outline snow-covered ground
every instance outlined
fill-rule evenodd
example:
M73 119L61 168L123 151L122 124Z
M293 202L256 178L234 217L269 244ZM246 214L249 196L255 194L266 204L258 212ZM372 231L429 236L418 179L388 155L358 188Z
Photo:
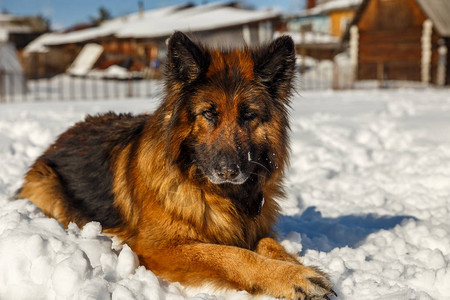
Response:
M330 274L340 299L450 299L450 89L379 90L304 92L293 99L292 121L291 166L287 173L287 199L281 201L283 215L277 228L282 243L288 250L301 254L306 264L318 265ZM28 165L67 127L83 118L86 113L104 112L110 110L140 112L153 110L157 105L157 100L136 99L116 101L16 103L0 105L0 299L183 299L190 296L196 299L222 299L207 288L189 292L178 284L169 284L138 265L135 254L127 247L120 248L102 234L99 223L89 223L82 230L73 225L65 231L55 220L47 218L32 204L26 200L14 201L7 200L20 185ZM241 299L248 296L244 292L230 291L225 299Z

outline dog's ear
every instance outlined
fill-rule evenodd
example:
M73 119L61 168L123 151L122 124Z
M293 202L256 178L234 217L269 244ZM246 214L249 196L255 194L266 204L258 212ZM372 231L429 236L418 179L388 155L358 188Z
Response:
M168 62L167 71L169 76L174 79L187 83L191 83L198 79L205 71L206 73L210 60L210 54L200 46L197 45L193 42L184 34L182 32L176 31L170 38L168 44Z
M260 48L253 52L254 66L254 71L257 80L267 87L270 94L274 97L286 100L290 95L292 88L292 82L295 75L295 47L292 38L288 36L281 36L266 46Z

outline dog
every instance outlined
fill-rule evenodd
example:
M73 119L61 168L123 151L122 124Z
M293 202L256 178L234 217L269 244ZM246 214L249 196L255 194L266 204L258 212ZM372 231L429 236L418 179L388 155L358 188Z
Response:
M115 235L134 250L143 265L162 278L188 286L212 285L216 287L243 290L255 295L263 294L286 299L329 299L335 293L327 275L315 267L304 266L296 257L287 253L275 239L274 226L280 209L276 200L283 197L282 177L288 161L288 111L295 73L295 47L291 38L285 35L261 47L222 50L210 48L192 40L181 32L175 32L168 41L168 62L166 66L165 93L161 104L154 113L138 115L109 113L88 117L67 130L36 160L27 173L18 197L30 199L48 216L55 218L66 227L71 221L81 226L90 221L100 221L106 233Z

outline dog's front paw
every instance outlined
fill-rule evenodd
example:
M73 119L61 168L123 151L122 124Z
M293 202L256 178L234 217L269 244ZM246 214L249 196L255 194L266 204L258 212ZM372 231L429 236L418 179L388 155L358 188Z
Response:
M337 294L333 291L331 282L325 273L314 267L309 267L301 265L297 265L286 262L284 267L277 269L281 272L274 277L277 277L272 286L273 290L267 292L270 294L278 298L297 300L314 300L331 299L332 296L337 296Z
M337 296L337 295L332 288L332 285L326 277L309 277L304 279L304 284L295 285L295 290L296 294L294 299L316 300L323 299L330 299L331 296Z

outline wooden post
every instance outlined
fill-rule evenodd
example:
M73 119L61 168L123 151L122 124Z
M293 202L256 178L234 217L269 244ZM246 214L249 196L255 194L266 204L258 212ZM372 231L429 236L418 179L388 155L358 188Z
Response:
M127 84L128 90L127 88L127 93L126 97L131 98L133 95L133 81L130 75L127 81L129 83Z
M378 62L377 67L377 72L378 86L379 88L383 88L384 86L384 62Z
M86 81L84 76L80 76L81 84L81 95L80 99L82 100L86 100L88 97L87 98L86 85Z
M300 73L303 74L306 72L306 50L303 46L300 50L301 60ZM306 39L305 37L306 33L305 32L306 30L303 26L301 29L301 40L300 44L303 45L307 44L306 43Z
M99 99L98 94L98 78L93 77L91 81L92 85L92 95L94 100L98 100Z
M444 86L446 81L447 60L447 57L448 49L444 42L442 41L440 46L439 47L438 51L439 57L438 61L437 74L436 84L439 86Z
M334 60L331 62L333 63L332 84L332 89L336 90L340 88L339 85L339 67L336 61Z
M16 74L13 72L10 73L9 91L9 95L7 91L7 97L9 96L9 102L15 102L16 83L15 78Z
M21 91L22 89L22 101L25 102L26 102L28 93L27 76L26 78L25 74L22 74Z
M119 79L114 79L115 82L113 82L117 84L114 84L115 89L116 93L116 98L119 98L120 96L119 89L119 85L120 83Z
M0 103L5 102L6 102L6 98L4 94L6 94L5 87L5 73L1 68L0 70Z
M432 29L433 23L428 19L424 21L423 26L422 39L421 37L422 44L421 67L421 79L423 83L428 84L430 83L430 71L431 67L432 47Z
M301 48L300 50L301 62L300 69L300 73L303 74L306 72L306 50L305 48Z
M75 97L74 96L75 87L74 89L75 82L74 84L74 78L70 75L68 75L69 85L69 98L71 101L74 100Z
M58 97L61 101L65 100L64 93L64 81L63 83L64 77L62 75L58 75L59 79L58 92L56 93L60 96Z
M350 54L351 76L351 84L353 85L357 79L358 77L358 62L359 56L358 58L359 52L359 31L357 26L353 25L350 29L350 40L349 44L350 48Z

